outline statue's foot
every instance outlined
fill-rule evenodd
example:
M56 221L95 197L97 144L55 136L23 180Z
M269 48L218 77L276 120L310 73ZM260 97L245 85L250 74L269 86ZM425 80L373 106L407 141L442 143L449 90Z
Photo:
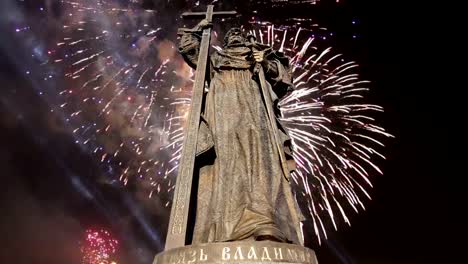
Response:
M287 239L286 239L281 231L275 228L261 228L263 229L256 230L254 233L254 237L255 241L265 241L284 242L282 243L287 242Z
M265 241L282 242L286 242L282 240L281 239L274 236L268 235L261 235L256 237L255 236L255 241Z

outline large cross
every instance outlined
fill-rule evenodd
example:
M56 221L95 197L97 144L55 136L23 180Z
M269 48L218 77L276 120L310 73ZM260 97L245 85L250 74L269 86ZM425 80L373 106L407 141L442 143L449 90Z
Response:
M186 127L182 153L180 161L170 218L168 231L166 239L165 250L185 246L189 210L195 159L201 110L205 81L210 44L211 28L205 28L202 35L197 66L193 88L191 105ZM213 5L208 5L207 12L188 12L181 15L185 18L203 18L211 23L214 17L230 17L238 14L234 11L213 12Z

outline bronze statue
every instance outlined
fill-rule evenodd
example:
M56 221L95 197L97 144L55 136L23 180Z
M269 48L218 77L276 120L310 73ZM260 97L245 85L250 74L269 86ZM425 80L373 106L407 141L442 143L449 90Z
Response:
M289 147L289 138L276 118L274 105L281 96L293 89L288 59L279 52L256 42L252 36L246 37L238 27L227 31L222 50L209 54L212 19L216 17L228 17L236 15L235 11L214 12L213 5L208 5L207 12L188 12L181 15L186 18L206 18L192 29L179 29L180 40L179 51L190 66L196 69L190 108L185 129L184 143L181 156L166 240L165 251L155 256L153 264L276 263L296 263L317 264L314 251L304 247L301 227L302 215L292 194L289 182L290 172L295 168ZM189 208L195 208L191 201L192 196L197 199L194 233L186 234L189 223ZM193 186L193 178L198 179L198 186ZM196 197L191 192L196 189Z
M294 163L290 154L288 136L274 116L274 105L278 99L293 88L288 59L282 54L245 36L239 28L233 28L226 33L222 50L214 52L209 58L207 68L209 72L209 89L204 95L204 100L197 140L195 169L199 177L195 227L192 244L246 240L257 241L266 240L299 244L303 244L300 222L303 218L292 195L288 181L290 171L294 169ZM179 29L180 40L179 51L190 66L196 69L203 30L211 26L211 22L205 19L192 29Z

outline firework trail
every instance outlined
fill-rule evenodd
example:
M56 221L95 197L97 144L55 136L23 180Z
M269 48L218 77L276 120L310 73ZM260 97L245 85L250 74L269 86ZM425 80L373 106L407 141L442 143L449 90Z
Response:
M184 123L190 101L193 72L177 54L175 34L168 36L157 12L142 9L137 2L76 0L60 2L63 12L63 25L58 35L50 45L48 60L44 64L45 69L63 72L62 90L56 92L60 99L59 107L72 130L76 143L96 157L109 181L135 185L150 197L157 196L169 207L182 147ZM332 34L309 19L289 19L289 24L275 25L254 16L249 22L250 33L256 37L258 41L269 45L290 57L295 90L284 97L278 104L281 114L281 121L287 129L293 143L293 155L298 167L292 176L296 197L302 201L303 211L309 213L318 241L325 237L329 228L337 229L339 220L350 224L348 213L349 209L357 212L364 209L365 199L371 199L368 191L372 186L372 175L382 173L373 161L384 156L377 151L383 147L382 140L392 135L376 124L374 113L383 111L382 107L366 103L365 97L368 82L359 79L356 62L347 62L342 55L334 53L331 48L323 48L326 37ZM219 48L217 38L215 33L214 48ZM188 4L193 6L200 3L195 2Z

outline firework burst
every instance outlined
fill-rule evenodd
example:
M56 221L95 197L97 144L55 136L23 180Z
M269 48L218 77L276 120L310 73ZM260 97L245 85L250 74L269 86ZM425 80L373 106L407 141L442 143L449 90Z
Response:
M101 1L97 4L92 1L62 1L64 13L69 15L65 19L61 36L50 55L48 66L64 71L63 88L59 93L60 107L73 131L77 144L95 156L106 174L102 176L108 182L120 181L123 185L134 184L145 190L150 197L155 193L166 192L172 188L173 182L172 175L176 169L177 161L171 155L174 151L175 146L172 142L178 138L182 125L184 108L190 94L189 86L191 74L176 57L176 48L172 42L159 36L161 28L154 19L154 12L131 6L123 8L118 3Z
M117 263L111 259L115 254L118 248L118 241L111 236L110 232L102 229L98 230L88 229L85 233L85 238L81 246L81 251L83 255L82 264L113 264Z
M134 184L144 190L149 197L156 195L169 206L182 147L184 123L191 95L193 72L176 53L175 36L166 36L164 25L152 11L142 10L133 0L124 5L118 1L103 1L79 0L60 2L64 12L63 25L59 35L48 51L48 59L44 67L55 72L63 71L63 89L57 92L60 102L58 107L71 128L77 144L93 155L102 167L107 182L118 182L123 185ZM282 114L281 121L287 129L293 144L293 155L298 167L292 176L296 197L302 201L303 210L309 212L318 241L325 236L329 228L337 229L339 219L350 224L346 211L364 209L364 199L371 199L368 191L372 184L371 175L382 173L374 163L375 158L384 158L378 151L384 145L380 142L390 135L375 122L373 113L383 111L382 107L366 103L365 96L369 82L360 79L357 73L357 63L345 61L342 55L334 53L331 48L322 48L329 33L326 29L314 24L312 20L290 18L287 25L275 25L254 17L250 22L251 34L255 35L258 41L271 46L290 57L295 90L284 97L278 104Z
M368 90L369 81L361 80L356 72L358 65L354 62L345 62L341 54L334 54L329 47L321 51L312 45L322 33L295 25L291 27L284 26L274 29L274 25L266 24L266 29L258 31L257 35L267 35L266 43L287 54L291 59L293 78L295 90L281 99L278 106L282 114L281 121L285 126L292 141L294 159L297 164L297 169L292 175L295 185L296 194L305 197L307 210L312 220L319 244L322 236L327 237L327 226L324 222L324 217L329 219L333 228L337 229L336 219L341 219L350 224L346 211L349 206L356 212L366 209L361 197L371 198L367 191L372 185L370 177L375 173L382 174L381 170L371 161L376 157L385 158L375 149L385 146L379 140L392 136L374 122L373 112L383 112L382 107L366 103L364 95Z

